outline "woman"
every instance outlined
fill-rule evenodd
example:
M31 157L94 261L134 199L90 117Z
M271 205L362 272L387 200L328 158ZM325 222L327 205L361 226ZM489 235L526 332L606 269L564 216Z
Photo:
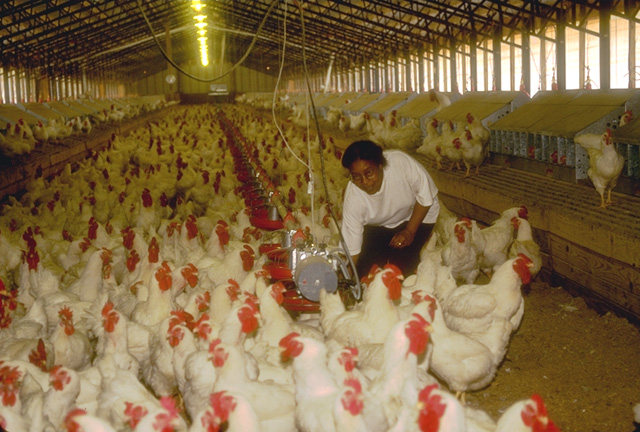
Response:
M342 230L348 251L354 261L359 277L366 275L373 264L384 265L389 262L398 266L406 277L414 273L420 261L420 252L427 240L435 224L439 211L438 191L432 179L424 167L413 158L399 150L384 150L372 141L356 141L347 148L342 158L342 165L349 170L351 177L346 189L343 206Z

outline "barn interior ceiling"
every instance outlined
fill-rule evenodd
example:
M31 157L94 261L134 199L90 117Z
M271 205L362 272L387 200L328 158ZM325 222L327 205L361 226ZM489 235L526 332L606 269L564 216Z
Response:
M534 30L544 23L561 21L579 25L579 19L605 8L635 19L640 3L634 0L577 1L535 0L502 1L498 0L442 1L416 0L407 1L361 0L201 0L207 17L212 63L225 45L225 61L234 62L241 58L255 37L256 41L244 64L254 69L278 72L285 37L285 65L302 65L303 51L309 70L325 69L333 56L337 64L346 65L414 47L421 43L450 45L452 41L470 41L474 38L494 37L499 31L502 38L515 30ZM166 69L167 65L142 14L146 14L160 45L165 48L165 31L171 33L171 57L177 63L197 61L199 56L191 2L172 0L5 0L0 3L0 61L2 65L50 71L48 73L87 71L108 71L112 74L131 77L154 73ZM264 18L264 25L256 37L256 32Z

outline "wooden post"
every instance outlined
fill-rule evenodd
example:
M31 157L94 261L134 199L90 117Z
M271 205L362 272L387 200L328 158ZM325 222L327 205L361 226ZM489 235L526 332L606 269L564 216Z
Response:
M522 36L522 84L526 93L531 94L531 88L530 84L531 80L531 62L530 39L530 35L528 26L527 24L527 28L523 31Z
M564 10L557 11L556 41L556 62L557 66L556 73L557 82L559 90L566 90L566 16Z
M600 42L599 48L600 56L600 88L606 90L610 89L610 70L611 66L610 63L611 59L610 52L610 21L612 4L612 0L604 0L600 2L599 26Z
M470 74L469 78L471 87L470 90L473 91L477 90L477 36L474 31L470 36Z
M458 88L457 75L457 60L456 41L452 38L450 41L450 74L451 92L460 92L460 89Z
M424 44L420 44L418 50L418 80L417 84L418 88L417 90L420 94L425 91L425 79L424 56L425 52L424 48Z
M493 86L492 90L501 91L501 43L502 39L501 28L497 28L494 32L493 39L493 59L494 67L492 81Z

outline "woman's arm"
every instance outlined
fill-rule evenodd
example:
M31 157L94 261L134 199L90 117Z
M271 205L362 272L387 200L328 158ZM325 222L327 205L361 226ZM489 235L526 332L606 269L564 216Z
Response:
M428 213L430 207L423 206L416 201L410 218L405 228L394 235L389 245L390 246L396 248L402 248L410 245L413 241L416 232L422 222Z

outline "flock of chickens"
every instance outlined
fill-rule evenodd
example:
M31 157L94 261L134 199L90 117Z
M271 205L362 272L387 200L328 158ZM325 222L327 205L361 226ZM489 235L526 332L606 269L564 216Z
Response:
M294 127L273 124L243 107L179 106L124 138L113 136L108 145L72 170L70 166L51 179L35 178L21 198L11 197L0 212L0 426L12 432L27 431L451 431L557 431L539 394L513 404L497 420L464 402L464 393L489 386L525 311L520 288L538 272L541 262L524 206L506 210L492 225L481 230L473 220L459 219L444 208L431 241L423 250L417 273L405 279L391 265L362 276L366 287L362 302L347 310L338 293L321 292L320 314L304 314L295 319L282 305L285 286L272 280L263 266L267 259L259 247L275 234L253 227L235 175L236 160L228 148L238 133L246 138L294 212L298 225L313 238L334 243L339 236L328 215L327 200L308 185L320 184L318 155L323 154L330 202L340 204L347 178L340 165L340 153L330 141L320 144ZM483 273L491 278L480 284Z
M403 127L396 117L396 110L392 111L386 116L380 113L377 118L364 111L357 114L348 114L338 107L330 106L325 117L326 122L345 133L366 134L373 141L385 148L398 148L402 150L423 154L435 162L437 169L443 170L442 160L450 162L448 169L461 169L460 162L464 163L466 169L464 177L471 177L471 168L475 167L475 175L479 174L479 168L489 154L490 131L470 112L466 114L466 121L460 122L442 121L437 119L437 112L451 103L444 94L431 90L431 100L437 102L436 116L427 120L424 134L417 120L410 120ZM625 159L618 151L611 137L611 130L607 129L601 133L584 133L576 136L573 141L588 151L590 167L587 174L601 198L600 207L605 209L612 204L611 194L624 167ZM289 120L298 125L304 125L308 118L302 105L295 104L288 106L285 101L280 104L291 110ZM620 117L617 127L622 127L633 119L633 111L627 110Z
M143 112L153 111L162 107L164 103L160 101L154 104L146 103L138 105L134 104L127 104L121 108L112 103L109 110L105 109L90 116L77 116L67 121L52 119L44 123L40 120L35 124L30 125L21 118L16 122L7 122L4 133L0 133L0 152L9 157L28 154L37 148L49 143L60 143L72 135L89 134L95 125L118 122L132 118Z

